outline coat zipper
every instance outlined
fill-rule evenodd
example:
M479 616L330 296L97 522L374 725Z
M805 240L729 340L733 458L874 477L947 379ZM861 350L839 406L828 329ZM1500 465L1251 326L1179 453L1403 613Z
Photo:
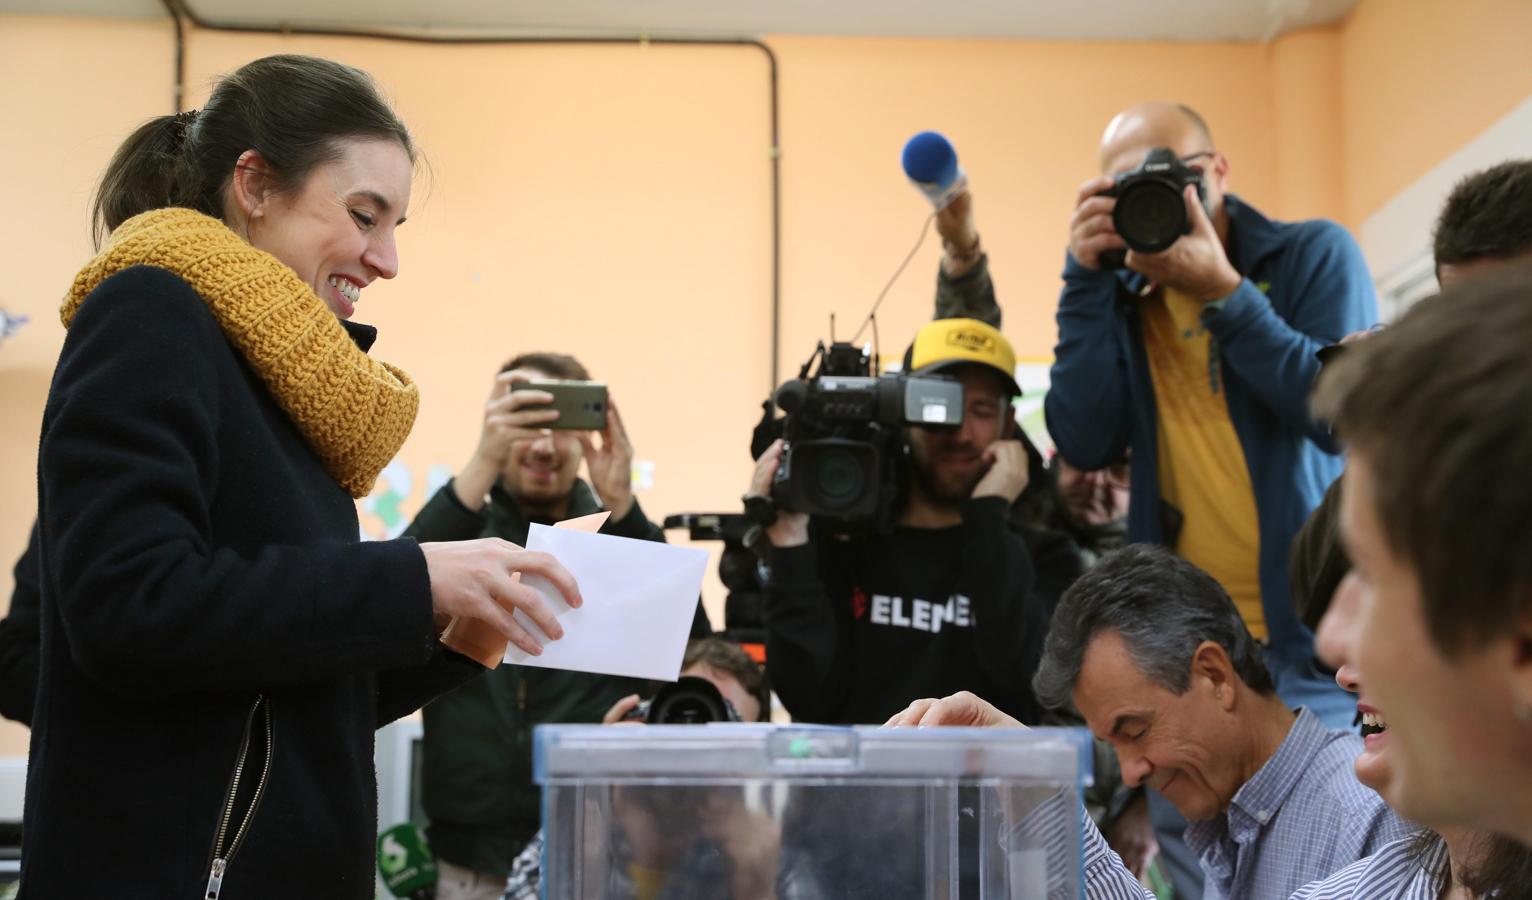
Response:
M227 867L241 844L263 795L272 764L274 737L274 727L270 700L263 695L258 695L248 717L213 847L211 869L205 893L205 900L218 900ZM232 840L225 846L233 816L239 786L242 780L253 736L252 733L258 712L262 715L265 735L265 749L264 762L246 813L235 829Z

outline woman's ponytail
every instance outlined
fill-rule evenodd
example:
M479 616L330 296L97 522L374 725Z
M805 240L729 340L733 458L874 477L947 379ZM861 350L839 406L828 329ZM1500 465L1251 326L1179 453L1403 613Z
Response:
M98 248L107 235L127 219L144 212L178 204L182 149L188 129L195 123L196 112L155 117L139 127L121 144L103 174L93 206L92 223L93 240Z

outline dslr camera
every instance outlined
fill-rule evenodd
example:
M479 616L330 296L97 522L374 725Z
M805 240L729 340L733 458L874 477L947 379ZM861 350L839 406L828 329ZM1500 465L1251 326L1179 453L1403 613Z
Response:
M1112 216L1115 229L1130 249L1140 253L1156 253L1166 250L1182 236L1192 231L1192 222L1187 214L1183 192L1186 185L1195 184L1201 201L1206 209L1207 199L1202 171L1186 166L1170 148L1159 147L1151 150L1139 167L1118 177L1112 187L1100 192L1100 196L1115 197L1117 201ZM1108 250L1099 255L1101 269L1120 269L1125 266L1126 250Z
M738 722L742 719L737 711L712 682L696 676L682 676L676 682L665 685L651 698L643 700L625 715L623 719L641 721L647 724L705 724L713 722Z
M845 529L890 525L899 488L896 462L901 456L903 426L954 427L962 424L964 405L962 383L946 377L895 374L873 375L872 359L865 351L847 343L835 343L826 351L822 341L798 378L784 383L775 395L776 404L787 414L781 425L785 447L773 488L773 500L783 508L804 513ZM820 364L812 378L806 374L817 358Z

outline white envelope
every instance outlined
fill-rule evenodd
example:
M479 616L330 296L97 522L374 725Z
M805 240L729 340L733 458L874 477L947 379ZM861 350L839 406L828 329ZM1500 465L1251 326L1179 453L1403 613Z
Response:
M522 582L540 592L565 630L564 638L544 643L542 656L531 656L512 644L507 646L505 663L671 681L678 678L709 555L702 549L533 525L525 547L554 555L577 580L583 600L581 608L571 609L547 580L524 572ZM513 614L534 635L542 632L519 610Z

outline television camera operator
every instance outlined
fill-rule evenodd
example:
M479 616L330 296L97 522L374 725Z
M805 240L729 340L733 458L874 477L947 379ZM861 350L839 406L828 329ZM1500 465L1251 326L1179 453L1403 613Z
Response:
M1032 482L1039 462L1021 435L1012 413L1014 352L998 329L975 319L941 319L922 327L906 358L906 375L843 380L821 375L780 393L786 434L760 455L746 499L747 511L760 525L767 563L765 614L768 674L785 707L797 721L844 724L883 722L912 697L934 690L986 688L1019 720L1037 721L1038 710L1029 688L1057 591L1040 589L1043 584L1067 585L1080 571L1079 551L1067 540L1030 544L1008 524L1011 507ZM846 431L827 422L835 417L842 382L877 382L880 426L861 438L846 439Z

